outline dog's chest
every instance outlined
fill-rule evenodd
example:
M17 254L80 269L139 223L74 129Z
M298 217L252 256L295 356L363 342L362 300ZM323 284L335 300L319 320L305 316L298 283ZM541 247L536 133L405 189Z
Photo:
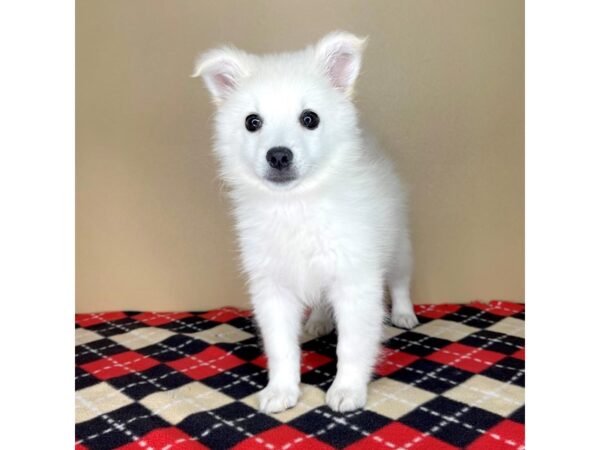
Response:
M268 276L274 276L283 283L288 284L295 289L300 288L305 291L318 290L334 276L339 248L338 235L336 231L337 223L331 220L331 215L322 207L309 207L300 203L292 205L281 205L255 212L240 223L240 239L246 269L252 274L263 273Z

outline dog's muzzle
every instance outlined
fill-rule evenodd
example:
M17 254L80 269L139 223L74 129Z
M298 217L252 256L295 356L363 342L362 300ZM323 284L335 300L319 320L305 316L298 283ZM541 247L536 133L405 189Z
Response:
M295 171L292 164L294 155L290 149L286 147L272 147L266 154L266 159L270 167L265 177L268 180L277 183L283 183L294 180L296 177Z

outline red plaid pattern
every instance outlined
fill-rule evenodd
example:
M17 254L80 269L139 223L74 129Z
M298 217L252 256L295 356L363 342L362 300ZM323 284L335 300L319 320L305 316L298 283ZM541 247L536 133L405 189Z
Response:
M257 394L267 383L266 361L250 312L227 308L205 312L114 312L76 315L76 444L76 450L113 449L159 449L163 450L230 449L302 450L307 449L421 449L520 450L524 448L524 379L525 373L524 304L501 301L476 302L466 305L416 305L420 325L409 331L395 328L388 323L380 357L369 390L369 401L364 409L344 414L334 412L325 405L325 392L335 377L336 359L336 332L319 338L302 337L302 395L297 406L280 414L266 415L257 411Z

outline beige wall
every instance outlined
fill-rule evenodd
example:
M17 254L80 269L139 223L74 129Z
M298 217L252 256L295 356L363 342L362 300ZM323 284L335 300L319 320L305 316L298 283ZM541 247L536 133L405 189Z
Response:
M254 52L297 49L338 28L370 36L356 98L364 120L392 155L411 190L412 218L416 263L413 293L415 302L458 302L476 299L524 299L524 8L522 0L350 0L320 1L78 0L76 4L77 106L77 193L76 280L77 310L81 312L118 309L159 310L203 309L223 305L248 305L243 282L236 270L236 249L226 199L215 176L215 163L209 150L212 108L200 79L189 78L196 53L227 41Z

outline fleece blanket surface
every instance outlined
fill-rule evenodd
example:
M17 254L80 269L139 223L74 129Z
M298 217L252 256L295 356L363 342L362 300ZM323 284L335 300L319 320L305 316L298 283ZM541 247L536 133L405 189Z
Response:
M282 413L268 415L257 411L257 394L267 383L266 361L250 312L231 308L202 312L157 313L128 311L76 315L75 376L76 402L75 449L144 449L148 450L221 449L300 450L311 449L429 449L516 450L524 448L524 397L525 375L524 304L499 301L458 305L415 305L420 325L409 331L386 325L380 360L369 388L368 403L364 409L344 414L333 412L325 403L325 393L336 373L335 332L320 338L302 336L302 394L297 406Z

